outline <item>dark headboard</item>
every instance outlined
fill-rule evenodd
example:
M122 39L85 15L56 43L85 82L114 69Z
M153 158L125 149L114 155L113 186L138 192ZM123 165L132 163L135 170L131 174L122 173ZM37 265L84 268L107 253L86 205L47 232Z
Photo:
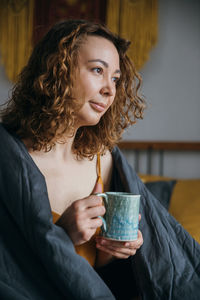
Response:
M145 151L147 156L147 160L146 171L147 174L152 174L152 156L153 152L157 152L158 153L159 161L159 175L163 176L164 164L164 153L167 151L176 151L180 152L187 151L191 151L200 152L200 142L196 141L192 142L184 141L177 141L179 142L173 141L121 141L118 145L121 150L133 151L135 155L135 168L136 172L139 172L140 170L139 162L139 158L141 151Z

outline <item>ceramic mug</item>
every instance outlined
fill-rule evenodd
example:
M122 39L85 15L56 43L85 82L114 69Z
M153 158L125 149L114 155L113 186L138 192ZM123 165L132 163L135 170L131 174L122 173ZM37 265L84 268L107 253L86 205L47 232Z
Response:
M140 195L136 195L131 193L115 192L108 192L104 193L99 193L95 195L103 197L105 201L104 200L106 211L104 217L99 216L103 222L101 229L101 235L107 238L115 240L126 241L132 241L137 239L138 237L139 210L140 200Z

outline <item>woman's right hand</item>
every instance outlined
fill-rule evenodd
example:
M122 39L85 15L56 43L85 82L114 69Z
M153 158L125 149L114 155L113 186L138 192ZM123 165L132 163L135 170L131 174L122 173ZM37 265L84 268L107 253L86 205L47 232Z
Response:
M102 204L102 200L101 197L94 195L89 195L91 196L78 200L74 201L64 212L61 216L56 223L57 225L62 227L67 233L71 239L74 245L79 245L89 241L91 237L95 234L97 228L102 225L102 220L97 216L103 216L105 213L105 208Z

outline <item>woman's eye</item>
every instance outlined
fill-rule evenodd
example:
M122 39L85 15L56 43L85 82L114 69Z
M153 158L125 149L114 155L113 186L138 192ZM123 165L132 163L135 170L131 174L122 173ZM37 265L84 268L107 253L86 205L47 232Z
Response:
M103 68L97 67L96 67L91 70L98 74L102 74L103 70L101 69Z
M120 78L118 77L114 77L113 76L112 81L116 83L118 82Z

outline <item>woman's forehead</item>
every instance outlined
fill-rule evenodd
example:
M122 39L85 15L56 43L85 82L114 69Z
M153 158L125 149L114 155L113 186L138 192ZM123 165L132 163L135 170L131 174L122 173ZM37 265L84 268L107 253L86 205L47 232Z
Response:
M101 60L107 62L108 64L112 62L112 64L114 63L119 69L119 55L117 50L114 44L109 40L103 37L97 36L87 36L87 37L81 45L79 49L79 53L78 54L80 61L81 62L90 61Z

